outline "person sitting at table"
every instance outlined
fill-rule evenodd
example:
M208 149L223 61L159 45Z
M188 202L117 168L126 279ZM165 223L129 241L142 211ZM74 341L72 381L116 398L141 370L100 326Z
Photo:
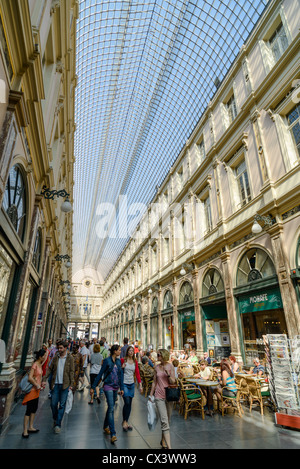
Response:
M178 356L179 360L185 360L186 354L185 356L184 350L180 350L179 357Z
M205 407L206 413L208 415L212 416L213 414L213 401L212 394L213 390L210 387L200 386L200 388L207 400L207 403ZM205 380L210 380L211 372L206 361L205 360L201 360L199 364L200 364L200 372L194 375L194 378L199 378Z
M194 375L194 378L199 378L209 380L211 375L211 372L206 361L205 360L201 360L199 364L200 366L200 372Z
M188 363L194 364L198 364L198 359L194 350L193 349L190 353L190 355L187 361L188 361Z
M255 367L251 368L249 372L246 373L250 374L254 374L258 376L262 376L265 374L265 370L264 366L260 364L260 362L259 358L254 358L253 362L254 366Z
M208 352L204 352L204 359L210 367L211 364L211 358L209 356Z
M176 359L175 358L172 362L173 365L175 370L175 377L177 380L179 376L180 377L182 375L179 373L178 372L179 361ZM178 375L180 374L180 376Z
M237 389L235 381L233 372L231 370L227 360L223 359L221 362L220 366L221 374L220 382L220 386L219 386L213 390L216 394L218 401L222 401L222 395L226 397L235 397L237 393ZM228 407L227 403L226 405L225 403L224 407ZM226 389L222 388L226 387Z
M231 369L234 375L239 369L239 365L236 360L235 356L231 355L229 357L229 361Z

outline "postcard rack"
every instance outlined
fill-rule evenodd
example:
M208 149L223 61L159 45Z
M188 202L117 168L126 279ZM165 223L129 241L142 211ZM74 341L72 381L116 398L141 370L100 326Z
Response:
M275 420L277 425L300 429L300 400L299 395L300 373L300 336L297 336L293 339L288 339L286 334L269 334L264 336L266 359L266 364L269 381L269 386L272 399L276 406Z

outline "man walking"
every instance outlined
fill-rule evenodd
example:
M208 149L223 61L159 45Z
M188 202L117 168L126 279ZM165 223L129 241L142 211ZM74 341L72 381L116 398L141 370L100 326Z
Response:
M123 342L124 344L122 348L121 349L121 353L120 358L125 358L127 349L129 345L128 342L128 338L124 338Z
M58 343L58 354L55 355L49 367L46 376L46 380L52 373L51 386L51 406L54 423L54 433L60 433L62 420L64 415L66 402L67 400L69 389L71 389L74 382L74 372L75 370L73 357L71 355L68 351L68 341L62 341Z

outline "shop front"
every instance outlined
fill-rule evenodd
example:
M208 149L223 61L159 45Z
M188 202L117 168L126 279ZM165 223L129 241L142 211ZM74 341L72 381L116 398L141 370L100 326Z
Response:
M202 296L200 300L201 315L203 323L203 342L204 350L208 352L210 358L219 361L230 356L231 350L229 329L225 296L224 288L224 284L221 273L215 268L211 268L207 272L204 277L202 284Z
M262 290L251 292L246 295L241 295L238 299L239 311L241 318L244 339L244 343L246 364L252 364L253 358L257 357L263 360L265 354L263 342L263 336L267 334L287 334L287 329L279 287L273 288L263 288Z
M203 339L204 349L207 350L210 358L219 361L224 358L229 357L231 352L229 328L227 314L226 303L222 301L220 302L216 302L212 304L202 304L201 306L203 314L205 320L204 337Z
M237 273L237 285L234 289L234 297L235 295L243 349L244 361L246 365L253 365L253 358L257 357L262 360L265 358L265 354L263 342L263 336L267 334L287 334L287 328L277 276L273 261L270 256L265 250L258 248L251 248L242 257L238 266Z
M191 349L197 349L196 335L196 331L195 314L194 308L179 312L179 345L180 349L188 348Z
M173 296L171 290L168 289L164 294L163 303L163 310L161 311L162 327L162 340L163 348L168 349L174 350L174 335L173 312Z
M300 308L300 236L297 243L295 261L295 266L291 271L291 278L296 292L297 302L298 300L299 310Z
M165 314L167 315L162 316L162 321L163 341L163 348L167 350L171 349L172 351L174 348L174 327L172 319L173 319L173 316L169 314Z
M158 346L158 315L156 314L150 317L150 343L153 349L156 350Z
M178 344L180 349L187 347L190 349L197 349L196 332L195 311L194 304L194 293L192 285L189 281L184 281L181 287L179 292L178 311Z

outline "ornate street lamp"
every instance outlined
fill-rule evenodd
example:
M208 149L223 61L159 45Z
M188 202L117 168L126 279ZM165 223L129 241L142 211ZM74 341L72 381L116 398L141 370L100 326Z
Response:
M45 199L50 200L54 200L54 197L64 197L67 199L62 203L61 208L61 210L66 213L68 213L72 211L72 206L69 200L70 194L66 192L66 190L65 189L59 190L51 190L45 186L43 186L43 190L42 190L41 194Z

